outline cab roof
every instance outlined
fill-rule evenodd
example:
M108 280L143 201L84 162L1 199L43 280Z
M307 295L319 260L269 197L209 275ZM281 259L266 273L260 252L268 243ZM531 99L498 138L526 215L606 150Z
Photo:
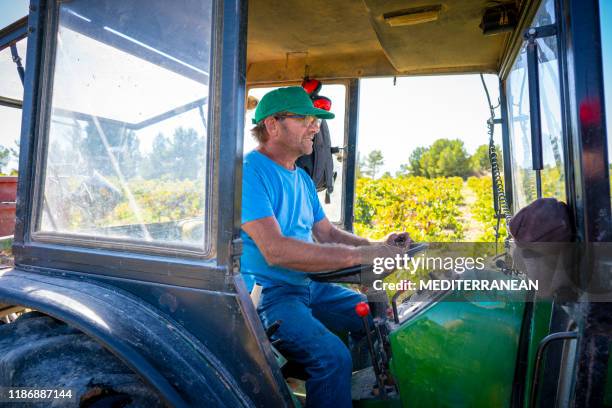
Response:
M479 26L486 8L500 4L489 0L388 0L309 0L249 0L247 62L247 80L250 84L300 80L305 76L320 78L349 78L369 76L384 76L451 73L499 73L503 56L513 34L509 32L485 36ZM521 16L527 1L510 2Z

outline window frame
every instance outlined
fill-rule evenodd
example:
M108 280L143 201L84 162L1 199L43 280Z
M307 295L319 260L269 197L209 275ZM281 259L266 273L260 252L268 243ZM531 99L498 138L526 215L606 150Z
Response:
M353 202L353 198L347 200L346 194L350 192L348 188L347 177L349 170L350 140L352 140L350 134L350 113L352 106L357 103L351 99L355 99L351 94L351 88L356 80L344 80L334 79L332 80L322 80L323 85L343 85L345 88L345 105L343 121L344 121L344 132L342 145L344 158L342 164L342 180L340 196L340 220L332 221L333 224L348 231L352 230L352 203L349 208L348 202ZM260 84L252 84L247 87L247 96L252 89L265 88L273 88L291 86L299 86L302 84L293 81L289 82L279 82ZM336 116L335 120L340 118ZM244 135L245 138L250 136Z
M25 82L19 172L17 219L13 252L16 265L106 275L116 277L220 290L232 287L225 277L231 254L228 243L233 235L224 230L233 223L233 210L234 192L223 188L223 179L234 179L237 169L219 165L235 154L237 146L224 140L232 130L220 125L221 121L228 122L236 117L226 110L219 109L221 99L228 99L244 92L236 78L244 68L246 56L243 52L246 38L245 27L240 23L247 17L244 7L230 8L213 1L211 36L211 62L209 103L216 108L209 109L209 127L207 131L213 147L208 152L209 167L207 174L210 193L205 215L209 217L211 250L207 254L169 247L161 248L154 247L138 248L115 240L107 246L99 240L82 242L62 236L55 240L33 235L35 206L42 206L38 200L44 175L41 159L45 157L50 115L54 54L57 35L59 12L59 3L32 0L29 17L28 69ZM231 104L227 109L242 110L242 104ZM225 65L233 58L235 66Z

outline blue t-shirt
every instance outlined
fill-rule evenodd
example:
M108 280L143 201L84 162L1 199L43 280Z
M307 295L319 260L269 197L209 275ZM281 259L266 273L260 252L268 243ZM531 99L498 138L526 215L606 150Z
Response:
M242 200L242 224L259 219L271 216L275 217L284 236L307 242L313 242L312 233L313 225L325 217L316 192L316 188L313 181L303 169L288 170L258 151L253 151L245 155L243 169ZM241 257L241 270L248 290L251 290L255 282L265 287L277 284L306 285L311 281L305 272L268 265L255 243L242 229L241 236L243 243L243 253Z

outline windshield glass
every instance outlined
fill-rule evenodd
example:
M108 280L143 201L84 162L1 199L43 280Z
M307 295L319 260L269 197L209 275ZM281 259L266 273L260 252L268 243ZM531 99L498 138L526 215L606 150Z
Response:
M77 235L81 238L102 237L148 243L158 246L170 244L204 249L208 228L205 216L207 191L208 106L212 3L187 0L169 10L164 1L132 1L127 4L110 1L76 1L61 3L57 38L51 114L42 205L39 211L38 232Z

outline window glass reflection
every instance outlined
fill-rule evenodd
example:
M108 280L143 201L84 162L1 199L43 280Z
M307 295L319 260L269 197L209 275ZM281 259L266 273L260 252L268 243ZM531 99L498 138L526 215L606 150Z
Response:
M525 47L523 47L514 64L506 84L508 107L508 115L512 158L513 203L515 212L536 199L535 173L532 169L532 165L530 132L529 95L527 76L527 61Z
M536 40L538 45L539 84L543 161L543 168L540 173L543 197L553 197L566 202L563 147L562 138L560 84L558 65L557 38L553 36ZM507 86L512 157L513 200L515 212L537 199L536 184L536 173L532 168L531 132L526 44L524 43L508 77ZM541 5L533 22L533 26L542 26L554 23L554 1L548 0Z
M38 226L40 232L84 237L101 237L159 246L169 244L203 249L208 228L204 214L207 204L207 138L211 21L212 2L195 2L187 0L169 10L165 2L140 0L123 3L108 0L99 2L74 1L61 3L48 146L45 168L44 196Z

